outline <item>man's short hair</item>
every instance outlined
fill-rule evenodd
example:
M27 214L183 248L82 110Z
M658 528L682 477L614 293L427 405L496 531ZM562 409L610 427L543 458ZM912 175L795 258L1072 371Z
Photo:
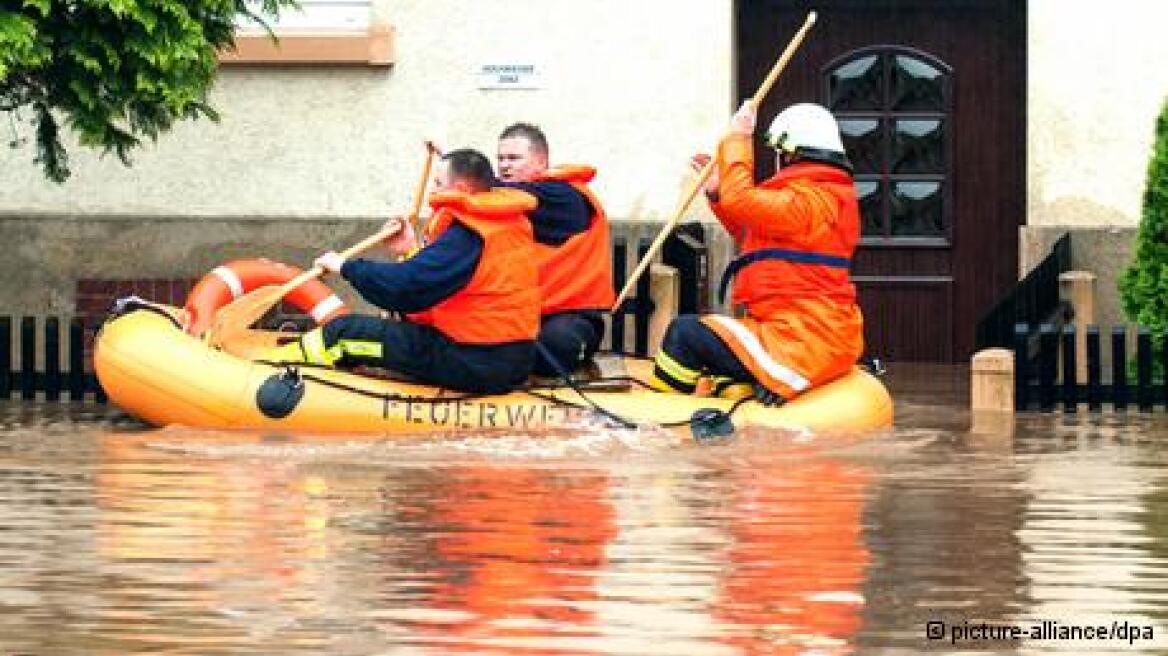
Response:
M547 157L548 152L548 145L546 137L542 130L537 126L533 124L521 122L517 122L505 128L499 135L499 140L516 137L521 137L527 139L535 151Z
M446 153L442 158L449 164L449 175L452 180L466 181L474 192L486 191L495 186L496 179L489 159L479 151L467 148L461 148Z

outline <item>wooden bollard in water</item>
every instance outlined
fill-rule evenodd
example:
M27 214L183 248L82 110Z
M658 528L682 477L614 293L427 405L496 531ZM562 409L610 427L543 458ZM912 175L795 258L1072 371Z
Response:
M1015 367L1013 351L1001 348L992 348L977 352L973 357L971 363L971 398L972 432L977 433L1012 434L1014 421L1014 383Z

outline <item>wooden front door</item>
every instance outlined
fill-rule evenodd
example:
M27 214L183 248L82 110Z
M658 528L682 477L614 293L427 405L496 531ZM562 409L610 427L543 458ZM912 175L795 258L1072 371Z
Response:
M863 217L863 238L852 267L865 315L868 355L895 361L964 362L973 350L975 323L994 301L1017 281L1018 230L1025 217L1025 1L1009 0L740 0L736 3L737 83L739 100L750 96L812 8L818 12L818 21L765 102L759 114L760 135L778 111L795 102L817 102L830 108L838 119L855 170ZM759 177L774 173L773 153L757 144Z

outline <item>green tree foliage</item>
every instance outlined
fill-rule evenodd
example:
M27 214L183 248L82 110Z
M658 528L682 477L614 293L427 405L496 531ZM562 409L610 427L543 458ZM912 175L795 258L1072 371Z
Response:
M36 160L48 178L61 183L69 176L68 157L60 138L60 120L75 132L80 144L114 153L128 166L129 154L145 136L155 141L159 134L170 129L176 120L204 117L217 121L218 115L206 101L217 67L216 51L233 47L236 17L241 15L264 25L262 15L275 16L282 6L295 6L295 0L57 0L0 0L0 113L27 112L35 129Z
M1168 326L1168 103L1164 104L1156 123L1153 153L1148 168L1142 204L1142 215L1138 233L1135 258L1120 278L1119 284L1124 310L1129 319L1150 327L1154 333L1162 334Z

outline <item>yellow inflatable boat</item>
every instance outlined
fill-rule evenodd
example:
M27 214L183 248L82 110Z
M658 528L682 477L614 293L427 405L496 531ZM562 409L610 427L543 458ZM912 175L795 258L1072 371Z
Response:
M486 433L496 429L531 429L572 426L600 415L630 425L657 425L700 437L727 434L740 427L791 428L825 431L866 432L892 425L892 401L883 384L860 367L842 378L780 406L653 392L640 383L648 372L648 360L627 360L631 375L624 389L613 390L613 380L559 387L532 387L504 395L470 395L413 383L307 366L296 368L253 361L211 347L184 332L176 319L178 308L141 304L108 321L97 335L94 358L97 376L112 402L138 418L157 426L182 425L199 428L269 430L315 433L371 433L385 435L413 435L436 432ZM279 337L273 332L252 331L256 345L273 345ZM243 347L227 349L234 352L248 351Z

